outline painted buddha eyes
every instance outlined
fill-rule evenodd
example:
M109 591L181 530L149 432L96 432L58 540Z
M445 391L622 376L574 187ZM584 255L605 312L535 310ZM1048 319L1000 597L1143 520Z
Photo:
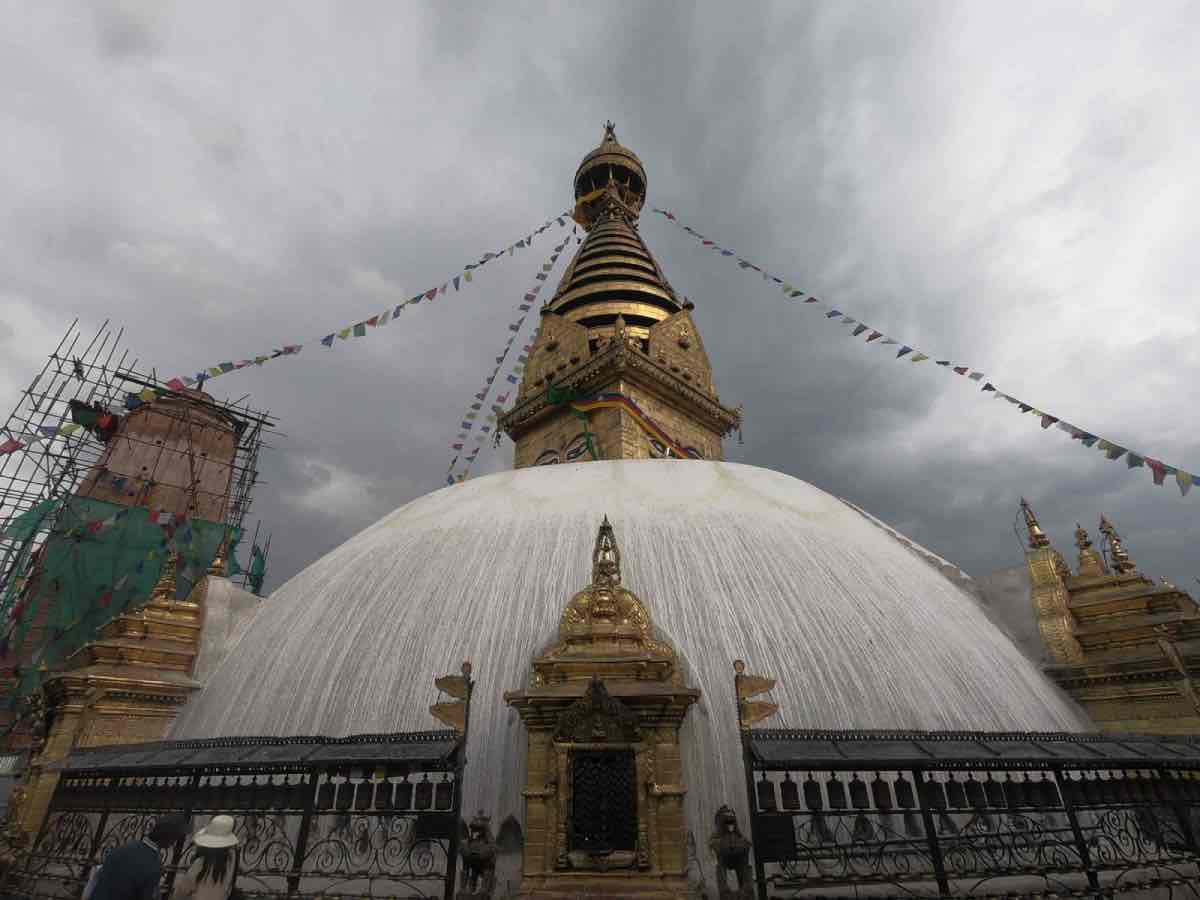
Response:
M581 433L573 438L568 445L564 455L566 461L570 462L582 458L587 452L587 440L585 434Z

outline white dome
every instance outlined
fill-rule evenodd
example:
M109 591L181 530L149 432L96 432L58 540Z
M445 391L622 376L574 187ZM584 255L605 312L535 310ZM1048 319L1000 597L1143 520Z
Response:
M524 731L501 694L528 684L531 658L554 640L561 611L570 597L590 580L591 550L603 514L613 523L621 554L624 584L646 603L657 629L680 651L688 684L704 692L683 730L688 822L702 830L723 801L745 809L733 696L733 659L744 658L750 672L777 677L781 715L763 724L772 727L1021 730L1086 730L1087 720L986 617L973 597L889 529L827 493L785 474L742 465L697 461L642 460L591 462L502 472L438 491L409 503L308 567L272 594L238 645L180 715L174 738L409 731L440 727L425 710L437 699L432 680L472 660L476 680L464 810L486 809L498 822L511 813L523 820Z

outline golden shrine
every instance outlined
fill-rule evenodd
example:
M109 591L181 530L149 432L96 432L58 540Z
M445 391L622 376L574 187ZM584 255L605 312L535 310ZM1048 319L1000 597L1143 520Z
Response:
M682 803L687 790L682 777L679 728L701 691L683 685L674 648L655 636L646 604L621 584L620 555L612 528L606 517L595 540L592 582L569 601L562 614L557 643L533 660L530 687L505 694L505 701L519 712L528 733L525 843L520 897L534 898L639 897L680 898L687 896L687 830Z
M1074 573L1046 536L1029 504L1022 499L1021 507L1028 534L1027 566L1032 586L1032 599L1039 630L1051 659L1044 671L1077 701L1101 730L1164 734L1200 734L1200 699L1194 679L1200 678L1200 609L1188 594L1168 582L1157 583L1138 571L1114 526L1102 515L1099 527L1108 561L1094 547L1085 528L1077 525L1075 534L1079 565Z

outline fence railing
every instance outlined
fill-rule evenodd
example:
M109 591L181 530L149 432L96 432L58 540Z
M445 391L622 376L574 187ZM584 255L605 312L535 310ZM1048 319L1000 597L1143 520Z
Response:
M183 813L198 827L216 814L233 815L240 842L239 887L249 897L316 896L452 897L461 807L462 752L459 732L444 731L333 739L285 739L239 738L165 743L76 752L64 764L47 820L28 855L12 874L5 888L10 896L78 898L90 870L111 849L144 836L159 816ZM193 851L191 845L163 851L168 884L178 870L189 866Z
M1193 741L1130 736L952 733L896 733L746 730L744 734L758 893L759 897L902 896L1105 896L1161 887L1163 896L1200 897L1200 745Z

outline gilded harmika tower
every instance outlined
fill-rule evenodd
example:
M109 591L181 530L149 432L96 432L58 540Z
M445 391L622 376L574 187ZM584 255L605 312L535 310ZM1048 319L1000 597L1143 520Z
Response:
M690 313L694 305L676 294L638 232L638 220L646 195L646 173L637 155L619 143L610 121L600 146L585 156L574 177L575 219L587 233L551 300L541 309L542 319L514 408L502 417L499 424L515 442L515 468L571 461L685 456L713 460L723 459L721 438L740 423L739 412L721 405L712 381L710 364Z

